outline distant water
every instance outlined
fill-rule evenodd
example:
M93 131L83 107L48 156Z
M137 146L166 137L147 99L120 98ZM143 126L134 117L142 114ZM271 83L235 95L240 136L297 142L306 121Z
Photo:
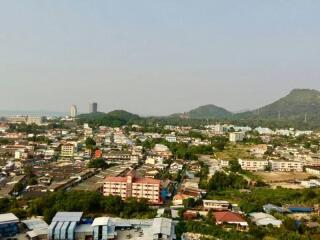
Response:
M37 116L57 117L63 117L68 115L68 113L66 112L62 112L44 111L40 111L42 110L36 111L27 111L29 110L23 111L16 111L4 110L0 110L0 117L16 116L19 115Z

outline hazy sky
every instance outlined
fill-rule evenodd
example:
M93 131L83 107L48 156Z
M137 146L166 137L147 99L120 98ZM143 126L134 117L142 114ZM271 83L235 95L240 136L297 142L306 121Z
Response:
M320 1L316 0L246 0L219 0L103 0L99 1L87 0L46 0L36 1L0 0L0 110L44 110L67 111L71 104L77 104L79 111L87 111L88 101L98 101L100 111L109 111L115 109L123 109L136 113L147 115L158 115L186 111L200 105L212 103L233 110L247 109L267 104L286 94L293 88L311 88L320 89Z

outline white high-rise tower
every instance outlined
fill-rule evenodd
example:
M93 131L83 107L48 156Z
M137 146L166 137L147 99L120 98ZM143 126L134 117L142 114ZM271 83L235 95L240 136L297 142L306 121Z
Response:
M70 109L70 115L73 119L74 118L77 116L77 109L76 105L72 105Z

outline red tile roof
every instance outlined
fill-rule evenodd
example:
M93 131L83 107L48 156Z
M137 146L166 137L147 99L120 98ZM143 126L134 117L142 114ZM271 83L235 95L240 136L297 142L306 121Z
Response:
M215 212L213 213L217 222L228 222L226 223L233 222L246 222L240 214L235 213L227 211L223 211L225 212Z
M179 193L180 194L176 194L173 199L176 200L183 200L191 197L188 195L183 194Z

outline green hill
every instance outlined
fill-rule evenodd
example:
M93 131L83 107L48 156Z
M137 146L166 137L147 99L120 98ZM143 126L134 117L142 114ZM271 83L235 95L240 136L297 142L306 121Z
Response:
M77 117L78 121L81 123L86 123L98 125L102 125L114 127L117 127L129 124L131 124L140 120L141 120L140 116L131 113L123 110L115 110L108 113L104 113L98 112L99 113L82 114Z
M253 111L242 113L237 115L237 117L242 117L246 118L258 117L266 119L277 120L304 120L306 115L310 120L315 118L319 119L320 109L320 92L316 90L304 89L294 89L286 96L270 104Z
M226 118L232 116L232 113L225 109L212 104L207 105L201 106L190 111L186 113L180 114L174 114L169 117L177 117L195 119L221 119Z

